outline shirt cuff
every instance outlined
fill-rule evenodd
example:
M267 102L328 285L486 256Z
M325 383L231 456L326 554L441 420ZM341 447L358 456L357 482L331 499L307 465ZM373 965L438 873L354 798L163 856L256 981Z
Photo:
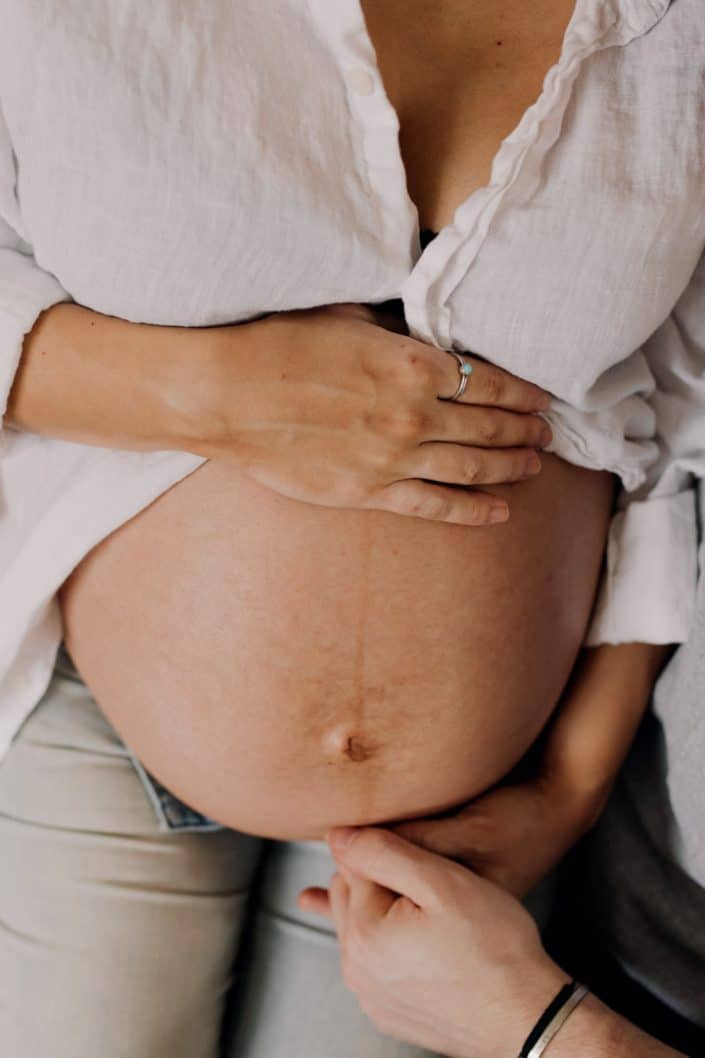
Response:
M12 280L0 278L0 428L6 411L9 395L21 357L25 335L31 331L41 312L59 302L71 300L70 296L52 275L37 267L30 258L17 254L18 261Z
M585 645L594 646L605 643L641 642L663 644L686 642L688 638L695 612L698 573L696 504L694 488L673 496L654 498L641 502L634 501L614 516L610 528L607 546L607 568L598 595L596 606Z

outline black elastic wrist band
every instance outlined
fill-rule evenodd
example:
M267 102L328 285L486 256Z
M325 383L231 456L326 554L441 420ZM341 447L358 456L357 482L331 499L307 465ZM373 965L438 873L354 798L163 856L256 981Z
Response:
M528 1058L532 1050L556 1015L577 990L580 986L579 982L573 980L562 988L541 1016L529 1035L520 1053L519 1058Z

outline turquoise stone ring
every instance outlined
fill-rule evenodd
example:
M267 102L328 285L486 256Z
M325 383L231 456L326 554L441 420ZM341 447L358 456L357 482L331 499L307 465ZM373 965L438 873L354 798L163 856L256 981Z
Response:
M459 381L456 389L452 396L440 399L452 401L458 401L465 391L469 379L473 372L473 364L467 355L454 350L447 350L448 354L455 357L458 367Z

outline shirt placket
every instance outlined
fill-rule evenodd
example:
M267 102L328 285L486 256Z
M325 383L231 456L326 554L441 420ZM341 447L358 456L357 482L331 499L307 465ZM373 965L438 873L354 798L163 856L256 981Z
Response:
M336 58L344 81L350 114L360 130L366 181L376 207L375 213L379 223L377 236L385 246L394 248L391 259L403 256L402 274L409 274L420 252L418 217L415 206L408 194L405 169L399 145L399 118L385 91L375 53L359 0L308 0L308 7L317 32L322 35Z
M359 0L308 0L310 12L336 54L345 80L351 113L362 125L369 185L381 204L382 237L388 246L404 238L410 264L399 290L410 334L415 338L448 350L458 348L453 337L451 298L456 288L467 276L501 208L530 199L539 182L543 157L557 140L574 83L585 60L596 51L612 45L623 45L647 32L663 16L673 0L578 0L565 32L560 57L546 75L539 97L524 113L514 130L502 141L492 163L489 183L470 194L458 207L452 220L422 252L417 208L409 196L405 168L399 142L399 118L386 93Z
M655 0L635 6L630 0L578 0L565 32L560 57L547 73L537 100L525 111L516 127L501 143L492 163L489 183L473 192L456 210L452 223L442 230L418 261L402 286L401 295L410 332L414 337L446 349L462 349L454 340L451 299L458 285L465 280L501 209L529 200L539 185L544 157L559 137L564 114L570 100L574 84L586 59L595 52L612 45L623 45L648 31L666 12L671 0Z

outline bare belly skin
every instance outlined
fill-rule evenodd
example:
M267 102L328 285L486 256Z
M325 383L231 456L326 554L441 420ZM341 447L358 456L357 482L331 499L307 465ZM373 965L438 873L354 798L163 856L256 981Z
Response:
M159 780L193 807L237 829L280 839L320 838L329 825L391 821L442 811L476 795L500 779L526 751L557 703L583 638L599 573L612 495L611 479L545 455L542 475L508 490L512 514L509 524L485 529L446 525L379 512L332 509L290 501L221 464L207 463L102 543L82 563L61 591L67 644L82 675L117 730Z

